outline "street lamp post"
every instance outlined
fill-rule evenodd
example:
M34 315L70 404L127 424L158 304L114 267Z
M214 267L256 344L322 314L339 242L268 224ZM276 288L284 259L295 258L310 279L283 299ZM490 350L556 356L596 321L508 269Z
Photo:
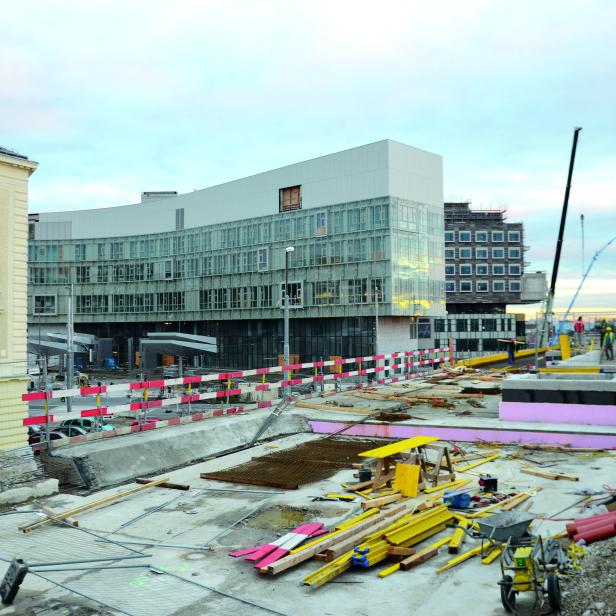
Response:
M67 366L66 385L67 389L72 389L73 385L74 359L74 324L73 301L73 285L71 282L70 287L70 293L68 297L67 339L67 355L68 359ZM72 412L72 400L70 396L66 397L67 412Z
M284 310L284 344L283 349L284 361L284 365L289 365L290 361L289 329L289 299L288 276L288 266L289 254L293 252L295 247L290 246L285 249L285 268L284 291L284 302L283 306ZM288 385L284 389L285 398L289 396L291 391ZM289 381L289 373L287 370L285 380Z

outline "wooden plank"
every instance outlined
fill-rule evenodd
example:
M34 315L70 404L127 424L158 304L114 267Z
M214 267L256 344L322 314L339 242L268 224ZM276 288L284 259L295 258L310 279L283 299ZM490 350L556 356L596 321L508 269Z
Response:
M500 457L500 454L496 454L483 459L476 462L474 462L465 466L456 468L456 472L464 472L491 461L495 459Z
M27 533L35 528L43 525L55 520L63 520L88 510L111 503L126 497L143 491L169 481L169 477L165 477L160 479L154 480L147 484L94 501L60 513L55 514L53 518L47 518L19 527L23 533Z
M295 407L336 412L343 412L369 415L378 413L380 409L364 409L352 407L340 407L332 405L325 405L298 401L293 403Z
M187 484L181 484L166 482L158 485L158 487L170 489L183 490L189 490L190 486ZM136 483L144 485L151 482L153 479L139 477L135 479Z
M294 554L290 554L260 570L261 573L267 573L271 575L275 575L310 558L315 554L351 538L355 539L356 536L362 536L369 532L378 524L386 520L388 524L394 520L405 515L405 507L401 507L372 516L359 524L332 537L326 536L324 540L315 545Z
M559 473L544 471L532 468L524 467L521 470L521 472L527 474L537 476L548 479L556 480L579 481L579 477L570 475L567 475L563 473Z
M464 553L449 561L444 565L436 570L436 573L441 573L477 555L482 553L483 546L480 545Z
M451 461L455 464L462 462L468 462L483 459L499 453L497 450L493 450L484 453L468 454L469 455L452 456Z
M393 556L403 556L407 557L416 554L416 549L409 547L394 546L390 545L388 548L388 555Z
M375 498L361 503L361 508L365 510L370 508L375 507L379 508L391 503L401 500L403 498L401 494L392 494L392 495Z
M399 563L402 570L408 570L421 564L434 557L438 554L438 548L428 548L406 558Z
M71 518L57 519L57 513L53 510L46 506L41 507L41 511L51 518L53 518L52 522L57 522L64 525L68 524L74 527L78 527L79 523L77 519Z
M436 441L441 440L437 437L427 436L417 436L374 449L359 453L358 455L364 457L368 457L381 459L402 453L403 452L423 446Z

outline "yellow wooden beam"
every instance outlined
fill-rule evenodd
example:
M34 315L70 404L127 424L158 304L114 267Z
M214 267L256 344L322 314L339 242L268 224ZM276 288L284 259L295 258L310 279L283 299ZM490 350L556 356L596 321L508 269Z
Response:
M491 461L495 459L500 457L500 454L496 454L488 457L476 462L474 462L465 466L456 468L456 472L464 472Z
M402 452L429 444L436 441L441 440L437 437L427 436L418 436L409 439L405 439L385 446L359 453L358 455L364 457L368 457L381 459L402 453Z

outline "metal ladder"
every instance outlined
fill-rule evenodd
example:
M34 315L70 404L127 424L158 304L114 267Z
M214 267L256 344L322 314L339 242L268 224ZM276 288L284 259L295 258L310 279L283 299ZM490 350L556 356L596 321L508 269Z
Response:
M278 403L259 428L256 433L252 439L249 443L249 447L254 445L256 441L260 438L276 419L287 409L290 404L292 400L289 398L285 398Z

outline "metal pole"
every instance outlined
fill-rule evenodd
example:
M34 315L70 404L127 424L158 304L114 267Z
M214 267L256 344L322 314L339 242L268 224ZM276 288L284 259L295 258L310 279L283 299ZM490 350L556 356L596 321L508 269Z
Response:
M582 266L582 274L584 274L585 254L585 245L584 222L584 214L580 214L581 228L581 234Z
M378 354L378 349L379 329L378 324L379 326L379 287L375 285L375 354Z
M73 347L74 331L73 298L73 285L71 282L70 287L70 293L68 299L67 339L67 353L68 361L66 383L67 389L72 389L73 385L74 359L74 351ZM66 407L69 414L72 410L72 398L68 395L66 398Z
M546 303L545 317L543 322L541 334L540 347L545 346L548 341L549 321L550 323L554 299L559 266L561 254L565 228L571 184L578 139L582 127L575 127L574 133L566 188L557 242L551 281Z
M285 250L285 268L284 291L284 340L283 347L284 365L290 365L290 360L289 328L289 299L288 276L288 261L289 253L294 251L294 247L287 247ZM291 391L290 386L287 385L284 389L284 397L289 397ZM285 378L286 381L290 380L290 374L287 370Z

